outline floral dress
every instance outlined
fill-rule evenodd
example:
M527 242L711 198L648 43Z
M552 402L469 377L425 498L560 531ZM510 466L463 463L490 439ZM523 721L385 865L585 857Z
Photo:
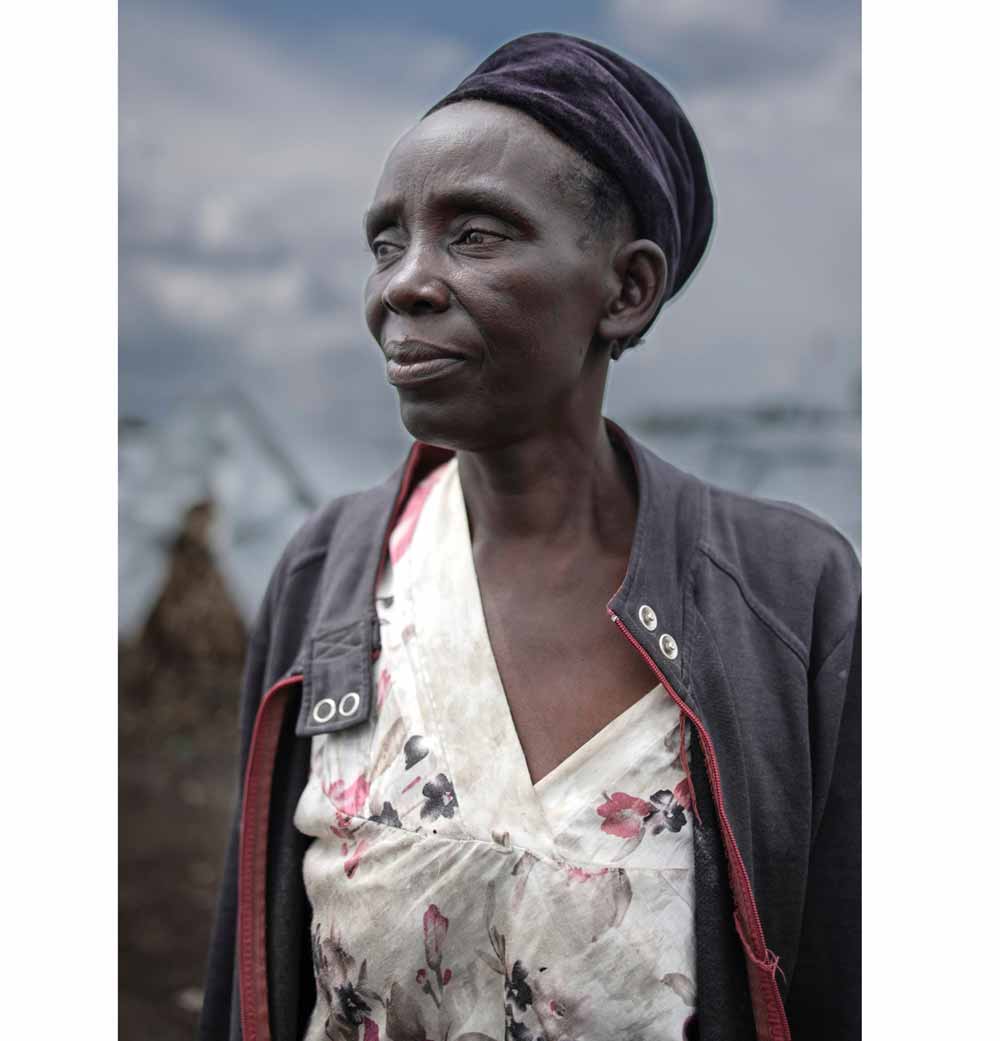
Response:
M312 936L317 998L306 1041L666 1041L680 1038L695 1001L691 797L682 764L683 731L677 706L658 684L537 783L532 783L492 653L481 603L457 464L454 457L418 484L391 536L389 557L377 590L382 649L377 664L376 710L364 725L313 739L311 774L296 809L295 826L313 839L304 859L304 881L313 912Z

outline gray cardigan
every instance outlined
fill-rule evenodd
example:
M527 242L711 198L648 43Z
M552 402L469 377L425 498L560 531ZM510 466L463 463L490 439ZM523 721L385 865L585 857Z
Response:
M607 420L609 433L629 451L638 480L638 513L627 574L608 606L609 617L675 699L696 734L688 767L695 794L695 919L697 958L697 1006L685 1032L704 1041L860 1038L860 566L850 545L834 528L802 508L726 492L674 468ZM381 486L335 500L311 518L295 536L275 570L252 634L241 701L241 784L211 945L200 1037L214 1041L300 1041L316 999L309 948L309 912L300 869L307 841L291 821L309 770L310 736L345 723L317 723L311 710L320 700L356 691L361 704L346 725L368 718L379 636L373 595L389 532L414 482L452 453L415 443L404 465ZM652 632L639 619L643 604L656 614Z

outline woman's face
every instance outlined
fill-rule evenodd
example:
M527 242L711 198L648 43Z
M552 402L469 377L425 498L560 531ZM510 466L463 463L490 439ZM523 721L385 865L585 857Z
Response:
M366 322L387 359L387 378L397 387L404 425L417 440L471 451L499 447L569 422L574 413L599 415L609 357L595 336L599 320L616 291L611 259L613 242L589 240L580 202L561 188L560 170L578 159L573 151L530 118L513 109L488 103L464 102L446 107L423 120L397 144L386 163L365 223L374 263L365 290Z

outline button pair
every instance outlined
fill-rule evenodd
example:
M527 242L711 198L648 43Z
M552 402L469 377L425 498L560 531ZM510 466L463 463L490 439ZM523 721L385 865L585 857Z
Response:
M360 704L360 697L357 692L351 691L341 697L339 702L330 697L326 697L317 702L312 711L313 720L322 726L339 714L342 718L354 715L357 711Z
M659 636L658 646L661 652L666 659L671 661L677 658L679 651L678 644L671 635L664 633ZM656 629L658 620L655 612L648 604L642 604L638 611L638 616L641 623L648 631L652 632Z

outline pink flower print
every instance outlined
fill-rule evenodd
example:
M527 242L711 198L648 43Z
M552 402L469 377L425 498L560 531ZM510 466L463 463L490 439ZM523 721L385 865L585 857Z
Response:
M342 853L345 857L344 866L344 870L347 878L351 878L359 865L363 854L368 847L368 840L360 840L352 852L348 855L348 846L345 842L342 846Z
M380 1041L380 1033L378 1025L368 1017L364 1017L364 1034L363 1041Z
M434 485L443 474L443 466L439 466L422 480L411 493L403 512L393 529L389 542L390 558L394 565L406 552L414 535L419 517L425 503Z
M550 975L542 976L535 975L532 1007L539 1019L540 1035L547 1038L578 1038L587 1034L587 1025L592 1019L593 997L552 979ZM526 1032L523 1036L535 1036Z
M426 968L420 968L416 974L416 982L426 989L428 983L428 972ZM444 970L440 977L443 986L446 986L450 981L452 977L452 970L449 968Z
M335 823L330 826L330 830L334 836L343 839L348 839L352 837L356 828L351 826L352 818L346 814L336 810L335 815Z
M568 876L571 881L583 882L607 874L610 869L609 867L604 867L599 870L591 871L578 867L566 865L566 869Z
M605 819L601 825L601 831L626 839L632 839L638 836L642 828L643 820L654 808L649 802L622 792L615 792L610 797L604 792L605 803L597 807L596 812Z
M679 805L686 810L690 810L692 803L692 789L690 780L686 777L678 783L673 792L674 798Z
M382 669L379 675L376 692L377 700L377 709L381 711L385 698L392 681L388 670Z
M435 904L430 904L423 916L424 950L427 967L417 970L416 979L423 993L431 997L436 1006L440 1009L443 1001L445 987L452 978L452 969L446 969L442 972L442 953L447 934L449 921L439 910Z
M338 812L352 816L359 814L367 801L369 793L369 781L362 773L349 787L342 779L338 779L325 786L324 792Z
M447 933L449 921L447 917L443 916L435 904L430 904L424 914L423 921L425 956L428 967L436 971L440 968L443 948Z

